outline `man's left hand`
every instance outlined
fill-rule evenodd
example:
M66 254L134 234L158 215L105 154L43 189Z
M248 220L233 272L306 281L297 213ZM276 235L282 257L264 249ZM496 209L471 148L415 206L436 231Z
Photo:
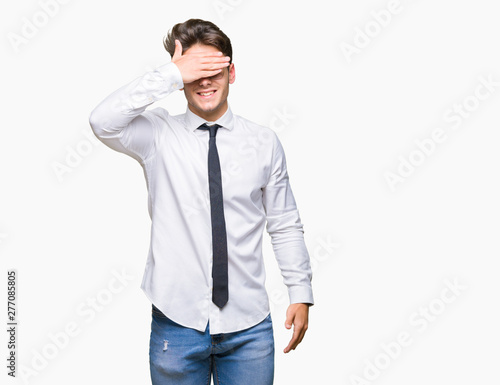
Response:
M302 340L308 327L308 323L309 305L305 303L296 303L291 305L287 308L285 326L287 329L291 329L292 325L294 326L292 339L290 341L288 345L284 350L284 353L287 353L295 349Z

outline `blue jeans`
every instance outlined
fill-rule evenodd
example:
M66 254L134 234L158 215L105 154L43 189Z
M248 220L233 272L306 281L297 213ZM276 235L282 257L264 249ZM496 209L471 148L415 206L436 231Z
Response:
M149 356L152 385L164 385L168 384L185 385L209 385L212 374L215 385L273 385L274 369L274 341L271 317L269 314L261 323L242 331L213 335L209 335L208 324L205 333L182 326L172 321L153 305Z

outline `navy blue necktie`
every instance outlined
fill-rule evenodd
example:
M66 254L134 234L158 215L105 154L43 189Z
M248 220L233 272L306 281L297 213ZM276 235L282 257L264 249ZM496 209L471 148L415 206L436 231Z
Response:
M210 196L212 231L213 262L212 269L213 287L212 300L220 309L228 302L228 267L227 238L223 206L222 183L220 163L216 143L216 136L217 130L222 126L215 124L210 126L205 123L198 128L204 130L209 130L210 134L208 156L208 173Z

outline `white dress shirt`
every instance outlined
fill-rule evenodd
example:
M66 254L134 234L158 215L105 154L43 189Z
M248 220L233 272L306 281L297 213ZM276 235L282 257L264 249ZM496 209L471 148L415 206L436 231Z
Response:
M145 109L150 105L184 86L181 74L175 63L167 63L145 74L114 92L99 104L90 114L90 124L96 136L107 146L135 158L143 168L148 190L148 209L152 221L150 247L141 288L152 303L174 322L201 331L205 331L208 321L211 334L226 333L242 330L257 324L269 314L269 302L265 287L265 273L262 251L262 242L264 226L270 235L275 255L292 303L313 303L310 261L303 237L303 228L289 182L284 151L274 131L233 114L230 108L215 123L220 124L216 139L222 174L224 211L227 232L229 300L221 310L212 301L212 238L207 156L210 132L196 129L206 121L187 109L185 114L172 116L163 108Z

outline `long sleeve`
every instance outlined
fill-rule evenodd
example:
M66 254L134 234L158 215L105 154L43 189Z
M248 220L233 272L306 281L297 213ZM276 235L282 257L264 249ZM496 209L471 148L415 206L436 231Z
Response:
M290 303L305 303L314 304L311 284L312 274L309 255L303 238L303 227L289 181L286 165L285 155L279 139L274 135L274 151L269 180L263 191L263 201L266 212L267 225L266 230L270 235L273 248L284 282L288 289Z
M154 154L159 135L159 126L156 122L157 117L145 109L151 104L165 97L174 91L183 88L182 74L174 63L169 62L147 73L115 91L101 102L90 114L89 122L94 133L105 145L117 151L125 153L142 162Z

